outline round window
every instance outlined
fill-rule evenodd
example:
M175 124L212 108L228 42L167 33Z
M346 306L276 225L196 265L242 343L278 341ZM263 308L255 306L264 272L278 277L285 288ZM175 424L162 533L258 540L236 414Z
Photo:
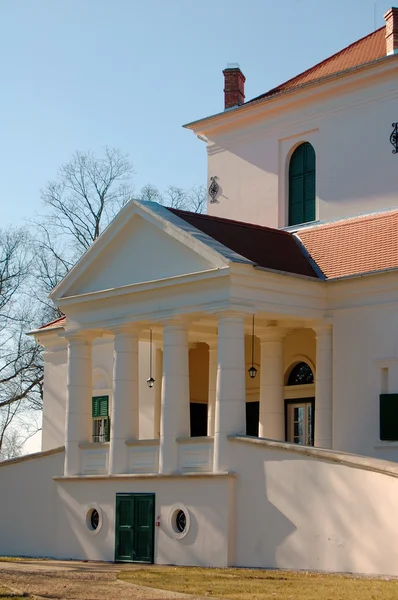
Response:
M87 528L92 535L96 535L101 529L103 520L102 510L97 504L94 504L86 506L85 517L86 524Z
M179 510L176 515L176 528L179 533L183 533L185 531L187 523L186 515L183 510Z
M99 524L99 514L97 510L95 509L93 509L90 516L90 523L93 530L95 530L98 528Z
M178 503L171 507L169 515L169 526L173 536L177 539L183 539L188 533L190 529L190 514L188 509L183 503Z

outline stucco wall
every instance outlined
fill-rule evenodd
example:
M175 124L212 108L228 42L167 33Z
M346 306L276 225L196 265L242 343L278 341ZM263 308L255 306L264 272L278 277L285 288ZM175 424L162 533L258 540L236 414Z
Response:
M45 456L28 458L20 461L0 462L0 555L47 556L55 556L58 522L63 518L57 498L57 485L51 477L63 474L64 458L64 451Z
M216 477L208 478L179 477L170 479L133 479L121 481L104 480L100 481L59 481L57 487L58 500L64 515L58 529L58 545L56 553L57 557L90 558L94 560L113 561L115 540L115 505L116 493L156 493L156 501L155 515L160 517L160 527L155 527L155 563L164 564L227 566L228 562L228 536L230 493L231 480ZM182 504L188 509L190 518L190 529L183 539L176 539L169 524L170 511L175 504ZM97 535L91 535L85 524L86 507L95 502L103 511L103 526Z
M64 348L56 349L52 351L45 351L43 356L44 360L43 412L42 431L42 444L41 449L44 451L61 446L65 443L65 412L67 388L67 351L66 346Z
M207 344L203 343L198 343L194 348L190 349L189 354L190 400L191 402L200 403L207 403L208 399L209 377L209 348Z
M208 145L208 177L217 176L221 191L216 203L208 203L208 214L275 227L287 226L287 180L289 159L296 145L307 140L315 147L317 164L316 177L317 205L317 220L328 220L398 206L396 157L392 153L389 137L396 113L398 78L396 71L384 80L373 79L365 86L359 77L353 86L343 89L339 83L329 84L328 92L316 97L310 90L295 95L296 101L287 99L273 102L277 109L258 109L256 118L241 124L236 120L225 130L207 130L206 134L210 141Z
M160 517L160 527L155 527L155 563L166 564L226 566L230 560L228 556L228 538L232 518L233 478L211 477L140 478L66 481L61 479L56 481L52 477L62 475L64 456L63 452L11 463L0 463L1 492L0 497L0 555L17 555L113 561L115 544L115 505L117 493L156 493L155 515ZM190 527L186 536L180 540L174 534L169 521L172 507L177 504L183 504L189 512ZM86 512L94 503L102 513L102 526L95 536L86 525Z
M380 442L379 394L384 393L398 393L398 321L396 317L396 308L394 304L385 306L379 304L372 306L334 311L333 320L333 446L337 449L398 461L398 442ZM388 369L387 382L383 382L382 369Z
M269 448L250 442L230 441L231 468L238 473L236 481L236 506L235 515L236 529L235 564L240 566L267 567L388 574L398 575L398 522L396 518L396 499L398 495L398 479L387 475L309 457L296 452Z

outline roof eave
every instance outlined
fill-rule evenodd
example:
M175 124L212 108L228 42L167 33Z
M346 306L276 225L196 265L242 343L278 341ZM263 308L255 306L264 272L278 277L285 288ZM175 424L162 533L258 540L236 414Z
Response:
M194 132L199 129L201 125L208 124L212 122L222 121L224 117L237 112L241 114L245 112L249 112L255 107L263 105L270 104L274 101L283 97L300 93L304 90L312 88L352 74L356 72L361 71L377 66L393 59L398 60L398 54L387 55L375 60L319 78L274 94L251 100L241 105L183 125L184 128L192 130Z

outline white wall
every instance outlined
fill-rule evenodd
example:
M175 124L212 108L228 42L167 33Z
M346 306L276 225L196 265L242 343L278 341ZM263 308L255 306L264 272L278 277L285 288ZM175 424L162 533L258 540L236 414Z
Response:
M328 220L398 206L397 186L398 182L397 156L393 154L389 139L396 116L398 77L396 69L381 80L371 79L365 84L359 75L350 88L343 89L340 82L324 84L317 97L312 91L304 90L285 100L275 99L261 111L258 106L253 106L256 116L241 123L237 118L222 129L208 129L205 133L210 141L208 145L208 177L217 176L221 191L217 203L208 204L208 214L275 227L287 226L287 179L289 159L295 147L303 141L309 141L315 148L317 163L317 220Z
M235 538L235 564L241 566L302 569L398 575L398 521L396 517L396 500L398 496L398 479L391 476L309 457L294 450L290 451L266 447L257 443L230 441L231 468L238 473L236 481ZM373 461L379 468L381 461Z
M342 306L333 310L333 447L341 450L398 461L398 442L381 442L379 435L379 394L384 393L398 393L398 332L396 279L396 275L387 275L345 283L345 300L336 301ZM383 389L382 368L388 369L388 385ZM376 301L372 296L372 287L384 295ZM337 294L344 286L340 284L334 284L333 289Z
M64 456L63 452L48 456L25 459L20 462L0 464L0 555L16 555L113 561L115 544L115 506L117 493L155 493L155 516L160 516L160 527L155 528L155 562L159 564L205 565L221 567L228 565L228 533L232 517L232 478L211 476L164 478L134 478L119 480L104 479L95 481L81 479L77 481L53 480L53 476L62 476ZM180 540L174 534L169 521L172 507L178 503L185 506L189 513L190 527L186 536ZM103 520L101 529L94 536L86 524L87 509L95 503L102 513Z
M64 445L65 441L65 412L67 388L67 349L65 344L63 347L51 351L51 347L43 353L44 365L43 406L42 438L41 450L45 451L54 448Z
M0 555L45 556L55 556L55 551L57 521L63 519L57 499L57 484L51 477L63 474L64 460L64 451L37 458L26 458L16 462L0 462Z
M216 477L206 478L179 477L168 479L133 479L121 481L102 480L94 481L59 482L57 489L59 506L64 516L58 527L56 557L61 558L86 558L110 561L114 561L115 533L115 511L116 493L156 493L155 506L155 516L160 515L161 526L155 528L155 564L166 564L228 566L228 529L230 513L229 508L230 499L228 479ZM172 507L177 504L183 504L188 509L191 523L187 536L180 540L175 537L169 523L169 518ZM103 526L97 535L92 535L85 526L86 508L93 502L97 503L103 512Z

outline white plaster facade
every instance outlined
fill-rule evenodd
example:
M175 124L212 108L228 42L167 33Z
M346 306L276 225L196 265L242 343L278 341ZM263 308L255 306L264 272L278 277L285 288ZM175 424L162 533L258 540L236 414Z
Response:
M270 567L398 575L396 500L398 493L398 443L380 440L379 394L398 393L398 269L332 280L262 268L158 204L130 201L51 295L67 320L32 333L45 349L44 403L42 453L0 464L0 553L112 561L137 559L135 543L128 538L133 553L129 559L120 551L123 521L119 502L149 498L152 553L142 561L162 564ZM398 57L394 57L298 91L192 124L192 130L208 137L209 177L216 175L222 190L218 203L209 204L209 214L276 227L286 226L286 164L299 141L311 141L317 153L317 219L323 220L397 206L397 157L383 149L397 101ZM95 439L92 397L108 398L109 438ZM302 404L312 425L302 444L293 443L290 407ZM288 385L292 369L304 362L314 377L300 385ZM258 434L247 435L247 431L256 405ZM176 519L181 510L186 517L179 530ZM140 524L133 522L126 527L134 535ZM247 372L252 365L258 370L254 379ZM152 389L146 383L151 375L155 379ZM92 525L93 509L99 519Z
M208 214L278 228L287 227L287 185L289 160L295 148L303 142L310 142L315 150L317 163L316 176L316 221L326 221L398 206L396 156L392 154L389 139L391 124L397 120L396 109L398 98L398 59L396 55L351 71L339 74L320 84L316 82L302 89L294 89L287 93L242 106L186 126L207 141L208 165L208 183L215 175L221 189L215 203L208 201Z

